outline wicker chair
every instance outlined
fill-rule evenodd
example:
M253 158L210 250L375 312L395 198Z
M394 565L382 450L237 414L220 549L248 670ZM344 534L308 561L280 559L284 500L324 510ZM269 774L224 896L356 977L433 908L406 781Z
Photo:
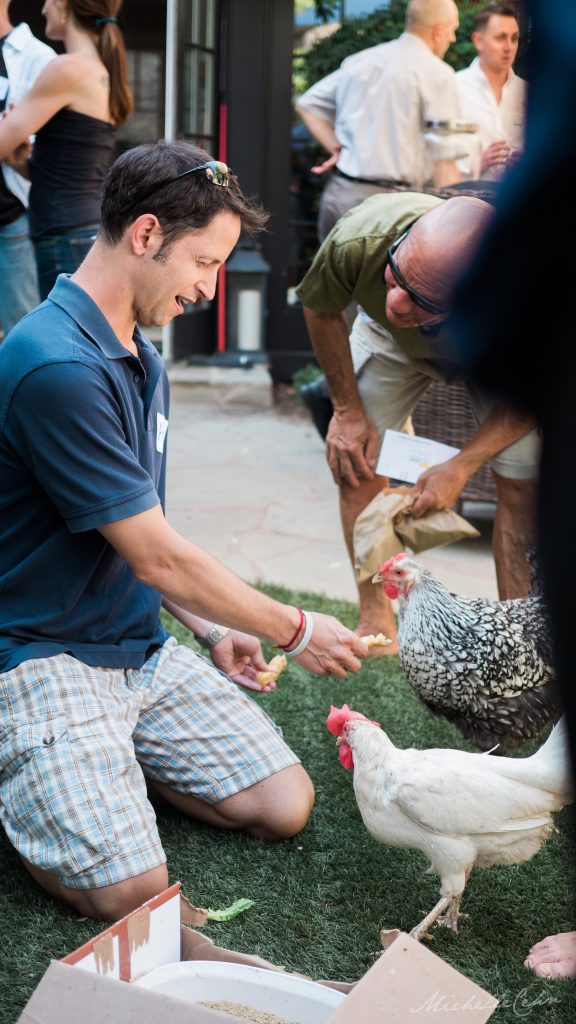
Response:
M417 435L428 437L440 442L461 448L477 430L477 425L473 415L465 386L461 383L455 383L448 386L440 382L433 382L417 404L412 415L414 430ZM485 465L469 479L461 495L461 500L481 502L496 502L496 490L493 476L489 466Z

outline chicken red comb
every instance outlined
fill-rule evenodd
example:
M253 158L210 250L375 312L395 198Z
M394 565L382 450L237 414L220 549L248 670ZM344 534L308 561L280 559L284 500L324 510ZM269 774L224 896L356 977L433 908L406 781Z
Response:
M346 722L353 719L360 719L366 721L370 721L364 715L349 708L346 703L340 708L331 705L331 709L326 721L326 726L331 734L338 736L340 735ZM371 723L380 728L380 723L373 721Z
M404 558L408 557L406 552L402 552L388 559L378 570L379 574L383 574L387 572L396 563Z

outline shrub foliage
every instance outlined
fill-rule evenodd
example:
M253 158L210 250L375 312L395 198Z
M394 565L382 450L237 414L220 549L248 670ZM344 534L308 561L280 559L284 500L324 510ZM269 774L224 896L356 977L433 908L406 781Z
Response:
M404 28L405 13L408 0L392 0L390 6L379 8L367 16L345 20L340 28L330 36L320 40L306 53L301 55L299 63L299 86L304 90L336 69L346 57L356 52L396 38L401 34ZM458 2L460 24L456 42L448 50L445 59L456 71L466 67L477 54L471 39L473 22L477 13L487 6L487 2ZM521 51L517 63L517 70L522 73L527 35L521 22Z

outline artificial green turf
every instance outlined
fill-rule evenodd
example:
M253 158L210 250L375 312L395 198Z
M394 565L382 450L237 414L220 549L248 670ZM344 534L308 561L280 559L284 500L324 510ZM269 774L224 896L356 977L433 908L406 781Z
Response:
M291 662L274 692L254 697L282 726L286 740L297 751L316 786L316 805L307 828L293 840L273 845L192 823L162 803L156 803L160 832L168 858L171 881L181 880L184 892L195 904L218 909L243 896L254 900L254 908L227 923L209 923L204 930L218 944L258 954L284 966L316 977L352 980L363 974L378 954L381 927L411 929L438 899L438 878L423 873L427 865L422 855L414 851L390 849L374 841L364 828L354 798L351 773L340 768L334 742L324 725L330 704L347 704L380 722L398 746L450 746L471 749L456 730L431 714L414 698L395 658L382 658L365 663L360 673L345 680L317 679ZM518 1020L572 1024L576 1019L576 982L544 982L521 966L530 945L543 936L574 928L573 898L575 832L572 814L566 810L556 817L559 831L529 864L473 872L461 908L471 916L462 922L458 937L440 928L432 947L439 955L504 1002L492 1019L499 1024L517 1024ZM0 910L4 936L0 966L0 1024L13 1024L51 958L63 956L101 930L97 922L79 922L76 915L39 891L4 838L0 839ZM352 626L356 611L353 605L271 587L261 588L279 599L332 613ZM175 624L177 638L190 643L189 635Z

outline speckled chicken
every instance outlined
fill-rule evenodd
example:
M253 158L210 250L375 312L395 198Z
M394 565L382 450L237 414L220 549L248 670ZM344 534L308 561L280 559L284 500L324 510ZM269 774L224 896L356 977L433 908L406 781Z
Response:
M419 849L441 881L441 900L411 933L417 940L426 936L428 927L436 921L457 930L461 897L472 868L521 863L535 855L554 829L552 814L573 800L571 771L568 758L565 721L561 719L539 750L529 758L496 757L450 749L398 749L378 724L345 705L341 708L332 707L326 723L330 732L338 737L339 759L344 768L354 768L354 793L365 826L377 841L393 847Z
M559 713L553 675L550 626L544 602L539 594L520 599L501 601L461 597L448 591L431 573L402 553L388 560L373 578L373 583L383 583L388 596L399 601L398 638L400 661L414 692L431 710L449 720L480 750L503 754L536 737Z

